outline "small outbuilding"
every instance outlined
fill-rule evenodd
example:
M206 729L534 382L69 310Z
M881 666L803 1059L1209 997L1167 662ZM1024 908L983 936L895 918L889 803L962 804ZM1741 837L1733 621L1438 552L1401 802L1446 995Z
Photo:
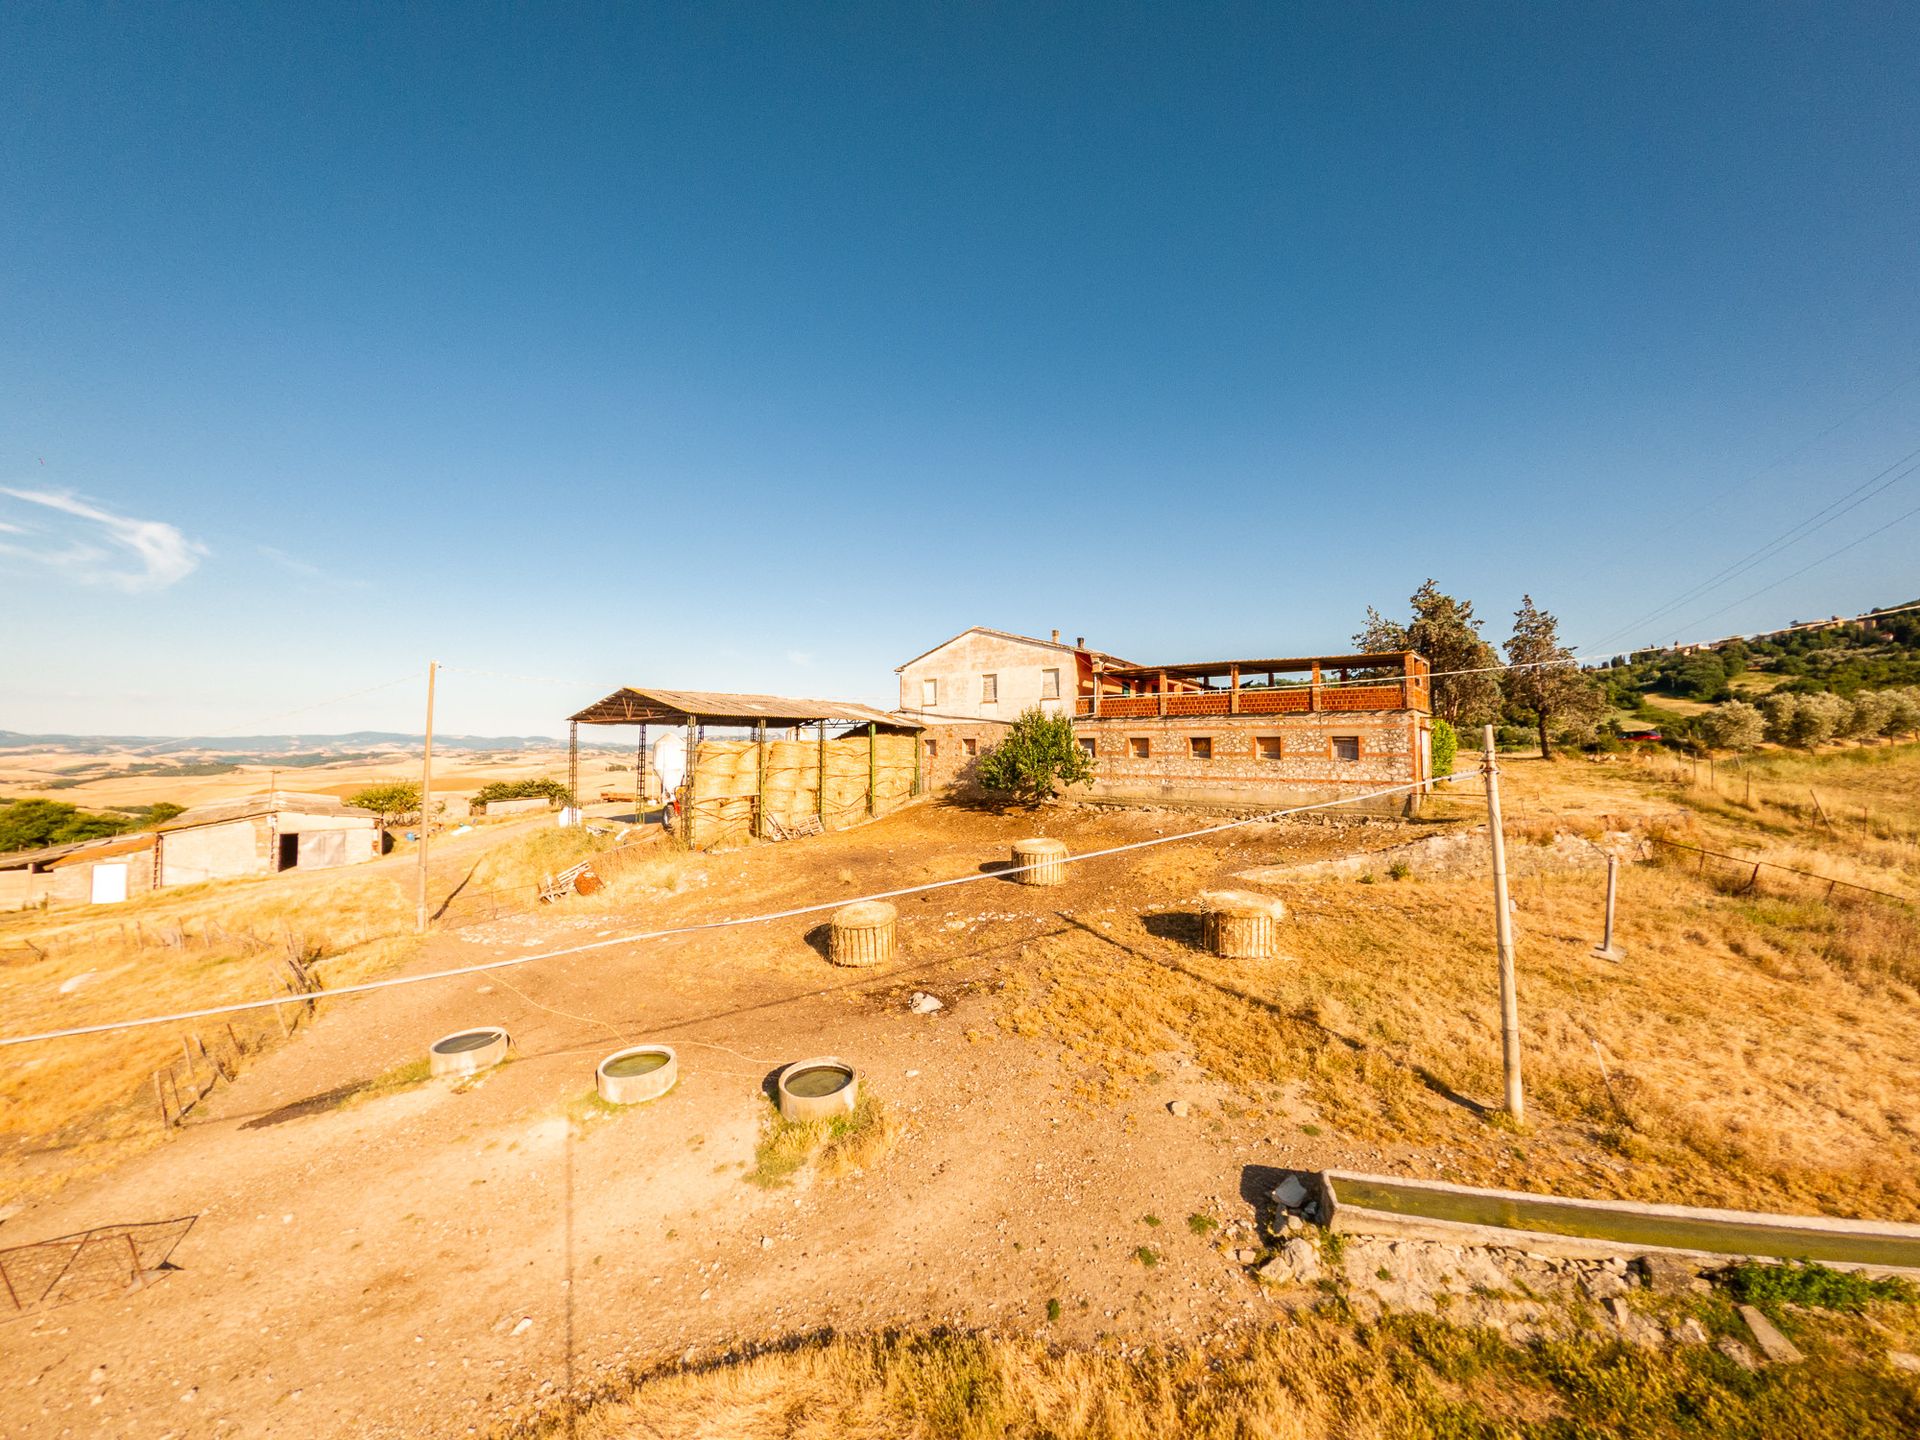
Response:
M276 791L192 808L157 829L156 888L211 880L270 874L296 869L327 869L374 860L381 853L379 819L373 812L348 805L331 796Z

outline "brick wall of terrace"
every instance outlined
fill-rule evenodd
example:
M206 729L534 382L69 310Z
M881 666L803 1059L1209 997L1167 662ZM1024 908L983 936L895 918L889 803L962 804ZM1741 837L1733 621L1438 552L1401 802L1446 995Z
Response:
M1091 797L1145 803L1235 807L1318 803L1431 777L1429 716L1409 710L1342 711L1334 712L1125 716L1075 720L1075 735L1094 746L1095 781L1082 792ZM1399 811L1408 808L1408 796L1396 795L1368 803L1369 809ZM1214 699L1210 696L1168 697L1168 701Z

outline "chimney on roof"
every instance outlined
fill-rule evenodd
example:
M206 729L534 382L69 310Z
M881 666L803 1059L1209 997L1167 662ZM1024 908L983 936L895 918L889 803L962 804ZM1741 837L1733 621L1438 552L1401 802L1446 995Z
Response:
M1058 644L1060 640L1060 632L1058 628L1054 628L1051 632L1051 639L1053 643Z
M1075 648L1084 650L1086 646L1085 636L1076 637Z

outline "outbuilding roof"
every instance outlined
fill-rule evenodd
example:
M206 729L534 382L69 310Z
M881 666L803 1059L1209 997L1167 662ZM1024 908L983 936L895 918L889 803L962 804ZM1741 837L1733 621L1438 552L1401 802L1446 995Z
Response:
M376 823L379 818L371 811L348 805L334 796L312 793L275 791L213 802L191 808L156 829L165 833L281 813L365 818Z
M869 724L892 729L917 730L925 727L918 721L853 702L736 693L671 690L654 687L625 687L569 717L577 723L632 725L654 723L748 726L762 723L778 727L825 722Z

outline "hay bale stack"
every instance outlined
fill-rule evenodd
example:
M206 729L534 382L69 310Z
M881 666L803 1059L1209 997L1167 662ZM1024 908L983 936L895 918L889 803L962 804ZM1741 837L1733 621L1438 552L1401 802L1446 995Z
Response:
M1012 877L1024 884L1046 886L1064 884L1067 872L1066 859L1068 848L1064 842L1057 839L1037 837L1015 842L1012 848L1012 859L1019 872Z
M1275 954L1277 921L1284 917L1284 905L1275 898L1245 891L1222 891L1203 894L1199 900L1203 948L1216 955L1233 958L1270 958Z
M890 902L864 901L845 907L833 915L829 933L829 959L835 965L851 967L869 967L890 961L895 954L897 910Z

